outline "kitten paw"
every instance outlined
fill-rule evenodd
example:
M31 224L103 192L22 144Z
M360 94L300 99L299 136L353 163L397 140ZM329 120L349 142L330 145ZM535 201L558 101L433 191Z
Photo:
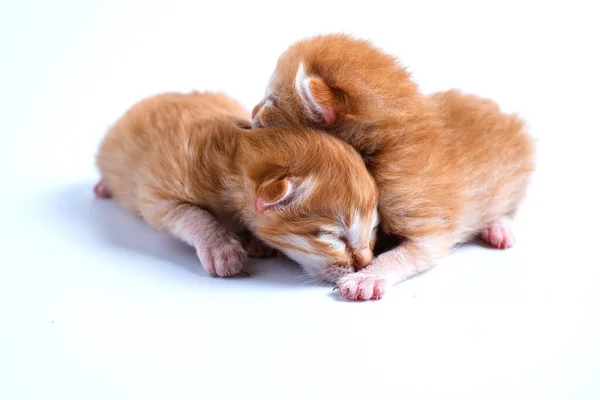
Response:
M98 182L97 182L93 189L95 195L99 198L105 198L103 199L109 198L113 195L112 194L108 188L103 180L102 179Z
M227 233L214 239L209 246L196 248L198 257L206 271L213 276L225 277L235 275L241 272L248 255L235 235Z
M336 286L339 290L341 297L347 300L357 300L361 301L368 300L377 300L382 298L389 285L385 279L376 277L370 274L364 274L359 272L346 275L339 279Z
M277 251L250 233L246 232L242 234L242 238L241 242L249 258L268 258L277 256Z
M516 240L511 228L510 223L507 219L501 219L490 224L480 233L481 239L494 248L505 249L512 247L515 243Z

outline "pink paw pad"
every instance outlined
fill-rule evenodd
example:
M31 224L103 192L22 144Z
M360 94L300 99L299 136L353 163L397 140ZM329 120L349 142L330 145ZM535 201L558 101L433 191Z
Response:
M93 190L95 195L99 198L110 198L112 195L108 188L102 179L94 186Z
M480 235L483 240L491 246L498 249L506 249L511 247L515 244L516 240L514 235L510 226L510 222L506 220L499 220L492 223L482 231Z
M356 273L343 276L336 285L341 295L344 299L356 301L375 300L381 299L384 296L387 285L386 280L375 278L370 276Z

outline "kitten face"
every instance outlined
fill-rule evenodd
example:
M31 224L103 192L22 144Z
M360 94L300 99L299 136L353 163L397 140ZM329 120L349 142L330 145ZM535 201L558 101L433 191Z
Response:
M322 35L300 41L292 45L280 56L263 98L254 108L252 114L252 127L281 125L286 123L303 125L335 132L336 136L352 144L355 148L359 148L365 137L355 137L360 129L354 129L360 125L370 125L386 119L393 108L388 108L400 99L413 96L418 88L411 82L409 74L398 63L396 59L380 50L366 41L355 39L345 35ZM391 88L390 79L397 83L396 87Z
M314 49L320 46L314 40L308 39L294 44L279 58L276 68L269 81L263 99L252 109L252 127L272 126L288 124L299 124L324 128L333 125L337 119L333 106L343 99L336 99L335 94L321 79L312 75L313 63L311 59L314 55ZM343 96L342 92L337 94Z
M276 71L271 78L262 100L252 109L252 127L256 128L278 126L286 125L290 123L302 123L306 121L302 118L302 114L298 115L297 111L302 105L297 101L295 93L285 82Z
M299 263L310 274L329 281L335 281L339 276L365 267L371 262L376 230L379 220L377 212L378 189L360 156L351 146L326 133L297 126L253 129L246 134L247 142L254 150L245 152L250 158L243 163L250 166L244 171L255 195L252 206L253 210L247 221L257 237Z
M377 196L351 198L349 205L347 199L341 200L345 195L354 196L353 189L348 190L341 184L332 185L325 182L316 182L314 178L299 179L285 178L285 184L276 183L282 187L282 196L267 202L259 198L257 208L261 215L255 229L257 236L299 264L311 275L327 281L336 281L340 276L364 268L372 261L378 223L379 219L376 206ZM335 199L334 195L340 196L339 200Z

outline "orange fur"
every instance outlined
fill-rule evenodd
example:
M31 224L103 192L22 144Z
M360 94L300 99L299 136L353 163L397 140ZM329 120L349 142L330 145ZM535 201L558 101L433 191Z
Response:
M379 208L384 231L405 239L398 247L378 256L369 267L351 276L342 277L338 284L343 296L352 299L368 299L381 297L386 287L431 267L453 247L482 233L490 225L506 217L512 217L524 197L526 188L534 168L534 146L521 120L513 115L503 114L495 103L454 90L428 96L421 94L407 71L391 56L384 53L368 42L343 35L326 35L303 40L292 45L280 58L264 98L253 110L253 124L263 126L289 124L310 126L323 129L351 144L361 153L380 190Z
M247 227L261 240L300 262L309 273L332 280L370 262L374 239L371 235L377 220L377 188L359 155L351 146L322 132L300 127L287 127L250 130L241 128L250 124L250 114L240 104L222 94L194 92L190 94L168 93L146 99L135 105L111 127L100 147L96 162L103 178L96 189L97 194L109 193L132 212L141 216L154 228L161 229L195 247L204 266L211 274L225 276L240 272L246 255L236 233ZM344 246L339 245L347 234L355 234L359 239Z

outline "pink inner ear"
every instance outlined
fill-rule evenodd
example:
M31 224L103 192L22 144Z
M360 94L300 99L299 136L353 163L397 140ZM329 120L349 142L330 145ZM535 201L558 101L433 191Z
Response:
M293 194L294 190L294 185L286 180L285 183L286 185L284 193L280 194L280 197L275 199L272 201L266 201L264 197L261 195L257 198L256 203L256 207L258 212L263 213L273 206L274 206L289 198Z
M336 122L337 116L336 112L334 111L332 107L328 106L321 106L322 111L322 115L326 124L328 125L332 125Z
M262 198L258 198L256 203L256 207L259 212L262 213L267 209L267 205L266 204Z

